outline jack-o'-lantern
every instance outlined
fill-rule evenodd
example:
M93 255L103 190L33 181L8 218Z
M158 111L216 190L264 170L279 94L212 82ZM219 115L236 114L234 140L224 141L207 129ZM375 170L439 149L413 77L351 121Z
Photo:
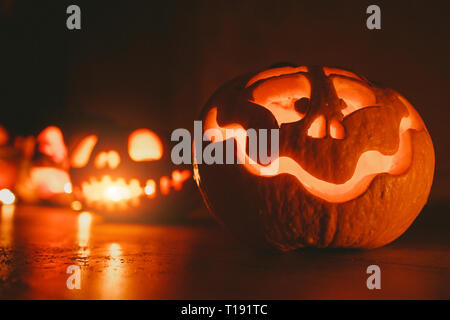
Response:
M62 131L57 126L48 126L39 133L36 138L31 136L26 138L21 137L17 137L15 141L16 148L21 149L24 155L20 165L20 172L18 182L16 188L19 198L23 201L29 203L35 203L43 201L48 204L53 204L68 205L71 201L71 183L68 171L67 147L66 147Z
M170 160L170 153L163 138L152 130L145 128L130 130L111 125L90 131L94 134L78 134L78 138L74 139L70 152L70 170L74 195L86 207L103 214L111 220L128 220L165 221L183 218L183 213L199 200L195 197L196 186L192 178L192 172L189 167L173 166Z
M396 91L376 85L355 73L338 68L283 65L234 79L223 86L210 98L202 112L204 139L210 138L210 144L225 144L233 139L237 164L209 164L194 162L194 178L199 186L206 204L214 215L239 236L253 244L274 247L284 251L305 247L334 247L375 248L389 243L406 231L426 203L433 180L435 156L431 138L420 116L410 103ZM279 154L268 163L249 155L249 136L244 136L248 129L279 129ZM221 140L209 133L211 129L224 134ZM224 131L234 129L230 136Z

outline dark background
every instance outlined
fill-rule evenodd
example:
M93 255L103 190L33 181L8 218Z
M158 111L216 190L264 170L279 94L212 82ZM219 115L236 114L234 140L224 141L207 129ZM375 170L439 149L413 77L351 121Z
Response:
M0 123L15 135L36 134L48 124L57 124L68 132L84 121L80 114L86 113L136 127L163 127L169 131L179 127L192 129L193 121L209 96L224 82L238 75L263 68L279 61L291 61L298 64L318 64L348 68L398 91L407 97L419 112L427 125L436 149L436 173L431 201L445 201L450 195L449 83L449 56L450 6L448 1L249 1L116 1L28 1L0 0ZM77 3L81 8L82 29L77 31L66 30L66 6ZM366 25L366 9L371 3L381 6L382 30L367 30Z

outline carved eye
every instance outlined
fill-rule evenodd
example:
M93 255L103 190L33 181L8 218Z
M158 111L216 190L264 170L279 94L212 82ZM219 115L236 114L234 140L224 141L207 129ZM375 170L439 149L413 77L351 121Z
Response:
M330 76L331 79L337 94L339 98L343 99L346 104L345 108L341 110L342 113L345 117L358 110L367 107L376 105L376 96L370 88L364 84L358 81L341 77L335 76Z
M86 137L85 137L78 145L73 152L70 159L71 165L74 168L82 168L86 166L88 162L92 152L99 138L95 135L90 135Z
M128 151L131 159L138 162L141 161L149 161L158 160L162 158L163 152L163 147L162 143L160 139L155 133L150 130L146 129L137 129L130 134L128 141Z
M115 169L120 163L120 157L118 153L119 152L112 150L114 151L104 152L100 152L95 158L94 164L97 169L101 169L107 166L111 169Z
M310 98L311 92L311 86L307 77L302 74L290 74L272 78L270 78L258 85L253 90L253 100L250 101L269 110L275 118L279 126L284 123L290 123L298 121L304 118L305 114L300 112L296 106L297 101L303 98Z

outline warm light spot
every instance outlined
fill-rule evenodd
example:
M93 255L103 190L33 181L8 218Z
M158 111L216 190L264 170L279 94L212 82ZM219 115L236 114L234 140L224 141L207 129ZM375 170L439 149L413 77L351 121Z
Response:
M107 166L111 169L115 169L120 163L120 155L115 151L111 151L107 152L101 152L95 157L94 164L97 169L101 169Z
M128 184L122 177L114 181L110 176L106 175L99 180L92 178L87 182L83 182L81 188L83 197L89 205L92 205L108 209L125 209L129 206L138 206L139 202L139 198L144 192L137 179L131 179Z
M128 277L124 276L125 270L125 266L122 259L122 249L120 245L116 243L111 243L107 249L108 251L108 257L105 259L106 263L106 267L104 271L104 277L101 284L101 299L118 299L123 298L124 293L127 288L127 284L126 281Z
M156 192L156 182L152 179L151 179L147 181L145 186L144 188L144 192L147 196L152 197L154 197Z
M345 136L345 130L343 126L338 120L334 119L332 119L330 123L330 136L335 139L343 139Z
M109 247L109 254L111 258L117 258L121 256L122 254L122 249L120 245L116 243L112 243Z
M9 139L9 135L5 128L4 127L0 125L0 146L6 145Z
M313 138L321 138L325 137L326 133L326 121L324 116L322 115L318 115L313 121L308 129L307 134L309 136Z
M1 154L0 156L0 189L4 188L8 188L12 189L15 187L16 183L17 177L20 172L18 164L13 161L9 159L1 159Z
M181 171L177 170L174 170L172 173L172 185L174 189L178 191L181 190L184 182L192 176L191 171L186 169L186 170Z
M15 204L5 204L1 206L0 234L0 247L8 247L12 244L13 238L13 234L14 222L13 224L15 209ZM1 269L0 267L0 277L1 275Z
M16 206L13 204L4 204L1 208L2 220L1 218L2 223L5 222L11 222L14 216Z
M120 163L120 158L119 154L115 151L110 151L108 154L108 160L109 166L111 169L115 169Z
M137 161L147 161L158 160L162 158L163 152L163 147L162 143L160 139L155 133L150 130L146 129L137 129L130 134L128 141L128 151L130 156L132 160Z
M344 117L360 109L370 106L376 106L376 97L372 90L367 86L361 82L354 80L337 77L331 77L334 87L339 98L343 99L346 104L345 108L341 110Z
M75 168L81 168L86 166L89 160L91 154L99 138L95 135L90 135L86 137L78 144L78 145L72 153L71 158L71 166Z
M245 87L249 87L250 86L254 83L260 80L267 79L273 77L277 77L282 75L295 73L300 72L307 72L308 70L306 66L295 67L285 66L287 67L282 67L269 69L261 72L256 75L249 80Z
M71 209L75 211L80 211L82 208L82 203L79 201L76 200L71 202Z
M108 199L116 202L126 198L129 197L128 190L126 187L112 186L110 186L105 189L104 196Z
M351 78L357 79L358 80L362 80L361 78L352 72L349 71L336 68L327 67L323 67L324 72L326 76L329 76L333 74L344 76Z
M78 236L77 234L78 241L78 245L81 247L85 247L87 246L89 242L91 225L92 221L92 216L90 212L84 211L78 215Z
M15 195L8 189L5 188L0 190L0 202L5 205L10 205L14 203L16 199Z
M105 167L107 163L107 159L108 157L106 152L100 152L95 158L94 162L94 166L98 169L101 169Z
M171 185L170 178L166 176L162 176L160 179L160 188L161 194L166 195L167 195L170 193L170 189Z
M40 197L44 198L48 198L56 194L67 193L66 190L67 187L70 182L70 178L67 172L61 169L56 168L52 167L32 167L30 173L31 181L34 187L38 190Z
M59 128L55 126L49 126L42 131L37 137L38 148L41 153L49 157L56 163L62 163L66 159L67 155L67 148L64 142L63 134Z
M71 194L72 192L72 184L70 182L66 182L68 183L65 183L63 189L64 187L64 192L68 194Z
M256 86L253 91L253 100L249 101L268 109L273 114L279 126L284 123L289 123L301 120L305 115L296 110L295 103L302 98L309 98L311 93L311 86L307 77L301 74L292 74L269 79Z
M239 160L250 173L260 176L271 177L283 174L289 174L293 176L302 184L305 189L313 195L331 203L342 203L354 199L365 192L374 178L379 174L386 173L397 175L406 171L411 164L412 158L411 130L423 130L423 124L417 113L412 106L407 104L409 115L401 119L399 130L399 143L398 150L393 155L385 155L378 151L372 150L363 152L358 159L354 173L348 180L343 183L334 183L322 180L314 176L307 171L296 161L289 157L283 156L273 161L268 166L263 166L255 162L249 161L249 157L246 152L246 139L239 140L236 136L237 154ZM243 126L235 123L221 127L217 122L217 107L213 107L206 116L204 130L206 131L213 128L221 131L223 136L226 137L225 133L227 129L236 129Z

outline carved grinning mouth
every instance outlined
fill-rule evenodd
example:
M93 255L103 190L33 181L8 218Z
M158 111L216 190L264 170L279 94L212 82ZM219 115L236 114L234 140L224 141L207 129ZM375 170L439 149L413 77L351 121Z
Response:
M157 184L154 179L148 179L143 186L138 179L130 179L128 182L123 178L112 179L108 174L98 179L93 177L81 184L81 192L82 196L88 205L100 209L115 210L124 210L133 207L137 207L140 205L142 198L146 198L151 199L155 198L157 191ZM163 195L169 195L171 188L177 191L181 190L183 184L191 175L191 170L186 170L180 171L175 169L170 177L164 176L159 179L159 192Z
M374 178L378 175L384 173L388 173L394 175L402 174L410 167L412 159L411 130L423 130L423 125L419 117L414 109L402 96L398 97L408 110L408 116L402 118L399 127L399 147L395 154L391 155L387 155L375 150L370 150L361 154L358 160L353 174L345 183L338 184L322 180L316 177L303 168L302 165L290 157L282 156L279 157L266 166L261 165L250 159L246 152L247 146L246 131L240 124L234 123L224 126L220 126L217 121L217 107L211 108L206 115L205 124L205 134L208 135L208 129L216 129L220 131L224 137L230 137L230 131L225 131L232 129L234 133L232 137L236 140L238 158L248 171L255 175L266 177L273 177L282 174L288 174L294 176L305 189L313 195L326 201L333 203L341 203L349 201L359 196L365 192ZM220 142L225 140L225 138L221 140L215 140L215 142Z
M148 190L148 196L150 197L154 196L156 185L155 180L148 180L145 186L143 188L137 179L131 179L128 183L122 177L115 180L113 180L110 176L106 175L99 179L92 177L87 182L83 182L81 186L81 191L84 198L88 205L108 209L125 209L129 207L137 207L140 203L140 197L144 195L144 189ZM150 189L152 185L154 189Z

